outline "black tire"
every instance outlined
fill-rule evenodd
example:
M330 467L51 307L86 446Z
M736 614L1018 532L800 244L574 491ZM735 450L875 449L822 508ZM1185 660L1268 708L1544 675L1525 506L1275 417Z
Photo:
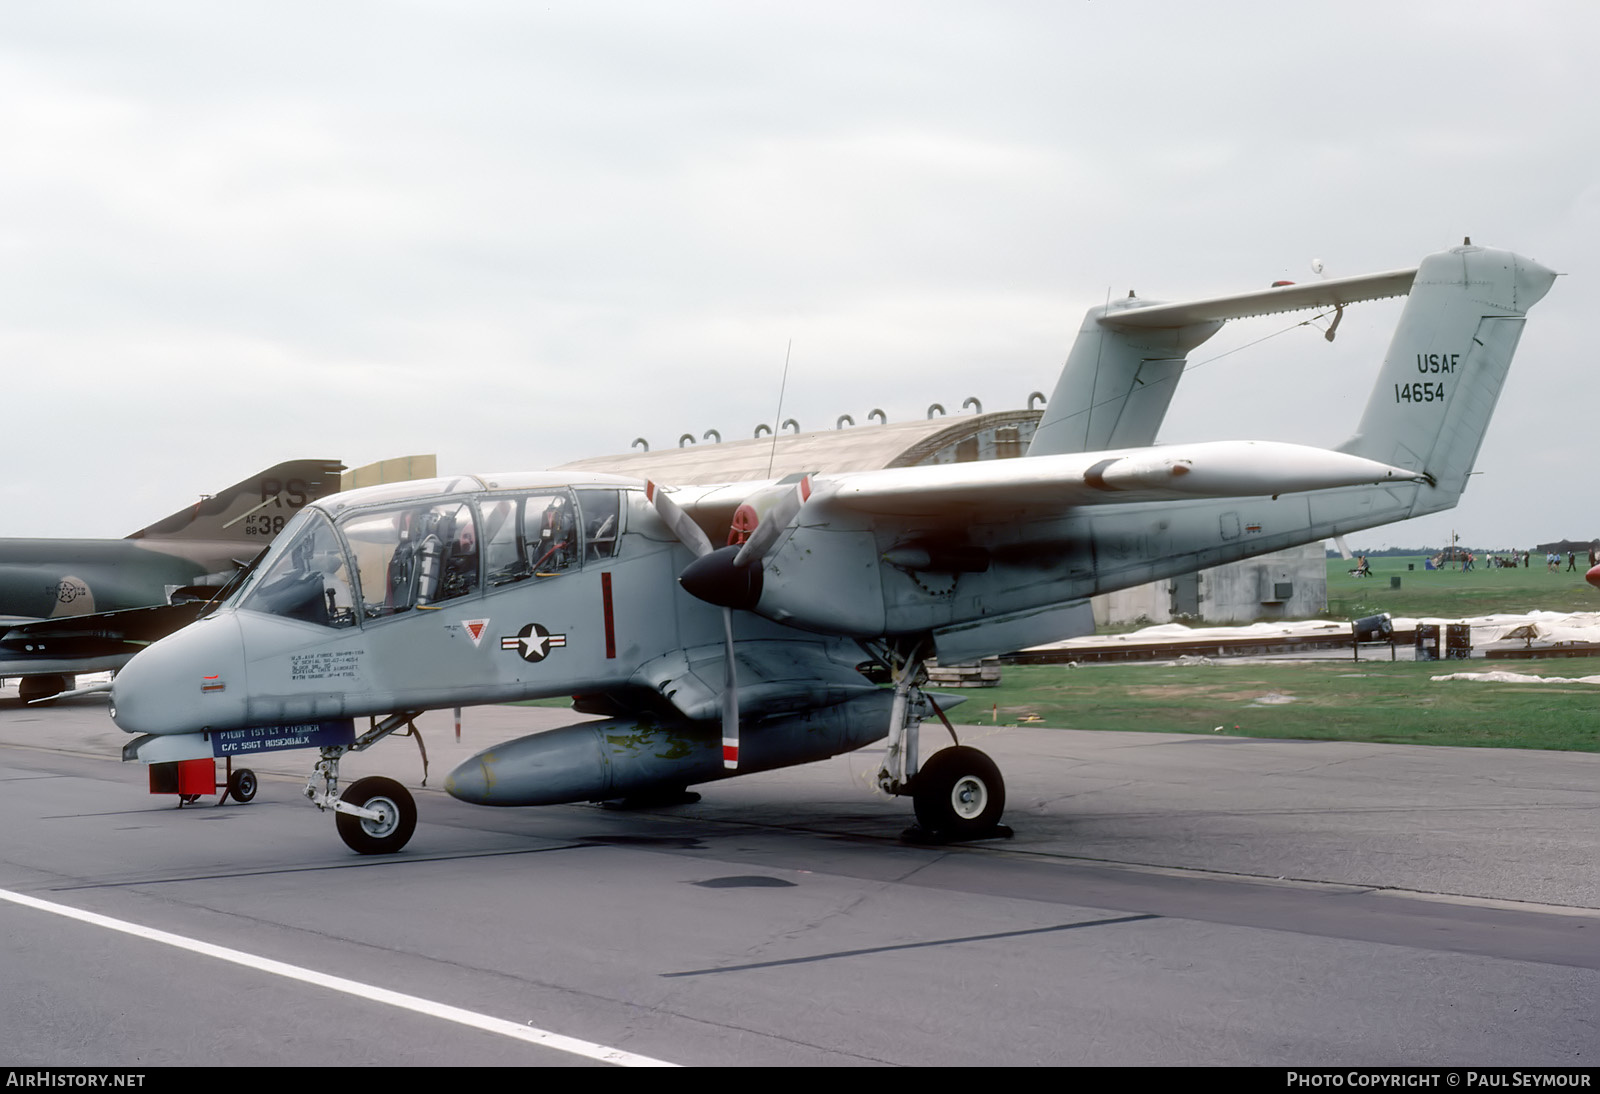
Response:
M69 684L64 676L56 675L44 675L46 676L25 677L19 681L19 697L23 703L37 706L48 705L55 700L52 697L63 691L69 690Z
M955 746L934 753L916 775L912 789L915 814L923 829L949 839L979 838L994 833L1005 805L1004 784L997 766L985 753L969 747Z
M228 788L230 795L241 804L250 802L256 795L258 788L258 780L252 769L242 768L233 772L229 779Z
M353 850L361 854L388 854L398 852L407 844L415 829L417 812L413 797L402 785L391 779L378 776L369 776L356 781L341 794L341 801L384 812L384 819L373 821L345 813L335 813L336 828L341 839Z

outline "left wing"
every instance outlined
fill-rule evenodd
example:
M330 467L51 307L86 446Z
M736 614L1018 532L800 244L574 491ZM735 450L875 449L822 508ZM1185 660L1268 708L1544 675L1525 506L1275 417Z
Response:
M911 571L978 574L990 569L991 552L954 530L975 524L999 527L1033 514L1059 519L1078 507L1129 503L1261 497L1375 484L1432 483L1427 475L1345 453L1279 442L1211 442L818 476L789 485L789 504L774 506L772 532L759 526L746 543L702 553L678 577L689 594L723 608L746 610L825 633L873 636L887 627L879 583L879 563ZM895 535L893 524L954 531L934 542L906 541L885 554L865 528ZM775 593L763 562L803 532L814 537L786 566L773 568L787 589ZM678 503L686 512L713 507L726 486ZM960 608L985 614L987 609L975 603ZM800 569L811 570L810 579L796 580Z

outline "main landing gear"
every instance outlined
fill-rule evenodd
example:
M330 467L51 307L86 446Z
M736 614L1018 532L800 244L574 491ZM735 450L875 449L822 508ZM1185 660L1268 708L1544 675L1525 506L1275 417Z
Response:
M998 768L986 754L976 749L958 745L935 753L915 778L912 789L915 814L921 829L949 840L970 840L1011 834L1011 829L998 823L1005 805L1005 789Z
M392 715L373 725L349 746L324 747L307 783L305 794L321 811L333 810L338 835L352 850L364 855L396 853L405 846L413 834L417 820L417 808L411 792L394 780L379 776L361 777L339 794L339 761L344 753L361 751L394 732L409 727L409 734L415 737L422 752L425 780L427 768L425 747L413 721L419 712L405 712Z
M61 675L47 675L21 678L18 685L19 697L24 705L47 705L54 702L54 697L61 693L73 689L73 678Z
M890 665L895 691L885 758L876 779L886 793L912 796L917 823L903 837L914 842L951 842L1012 836L1012 829L998 822L1005 806L1005 787L998 768L984 752L959 744L953 728L937 705L921 691L927 676L915 645L903 658L893 651L883 660ZM933 753L925 765L917 764L921 721L930 715L938 718L950 733L954 746Z

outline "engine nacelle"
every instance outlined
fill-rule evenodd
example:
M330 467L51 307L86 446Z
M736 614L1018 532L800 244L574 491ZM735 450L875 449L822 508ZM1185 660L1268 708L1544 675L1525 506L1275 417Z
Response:
M869 530L804 526L798 529L766 558L743 566L736 563L739 548L722 548L699 557L681 572L679 580L685 591L706 602L738 610L748 610L789 625L828 634L866 637L882 634L885 624L879 551Z

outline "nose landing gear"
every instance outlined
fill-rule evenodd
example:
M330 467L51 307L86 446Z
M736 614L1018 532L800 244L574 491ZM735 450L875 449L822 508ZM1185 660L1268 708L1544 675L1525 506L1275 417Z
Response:
M417 809L412 795L399 782L380 776L370 776L358 780L345 790L340 799L340 804L356 807L362 813L337 811L335 817L338 834L349 847L361 854L388 854L401 850L413 835L417 819Z
M417 820L416 801L407 789L395 780L379 776L369 776L356 780L341 795L338 791L340 757L346 752L361 751L397 730L408 727L422 751L425 785L427 762L425 747L413 721L420 712L402 712L377 721L349 746L324 747L305 788L306 797L320 809L334 811L337 833L352 850L364 855L391 854L400 851L413 835Z

